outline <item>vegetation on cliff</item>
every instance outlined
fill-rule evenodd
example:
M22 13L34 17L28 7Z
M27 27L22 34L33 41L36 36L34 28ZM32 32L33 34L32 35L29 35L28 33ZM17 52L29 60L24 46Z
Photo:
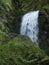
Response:
M47 61L49 64L49 56L46 55L44 51L39 48L36 44L32 43L32 42L28 37L24 36L17 35L17 37L13 38L12 39L8 37L5 33L1 32L0 33L0 38L1 36L0 41L0 65L33 65L31 64L38 65L39 64L40 65L44 63L45 64L47 64Z
M36 44L32 43L30 39L28 37L24 36L22 36L18 35L19 31L20 23L21 19L20 19L22 15L30 11L39 10L45 13L49 23L49 1L47 0L37 0L39 1L35 0L24 0L26 1L22 0L7 0L3 1L5 0L0 0L0 65L33 65L31 64L36 65L49 65L49 46L48 48L49 44L49 38L48 40L47 38L48 42L45 42L41 43L38 47ZM48 28L49 26L49 25L47 25L46 30L49 32ZM11 38L10 33L12 33L12 37ZM47 34L49 37L49 33ZM43 49L40 49L41 48Z

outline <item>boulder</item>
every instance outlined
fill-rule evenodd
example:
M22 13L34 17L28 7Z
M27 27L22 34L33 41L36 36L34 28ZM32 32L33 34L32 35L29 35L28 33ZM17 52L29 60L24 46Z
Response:
M32 65L32 64L36 65L40 64L39 65L43 62L46 61L46 63L49 59L49 58L45 53L45 52L38 47L38 46L33 43L32 42L28 37L24 36L19 36L19 35L13 39L10 40L10 38L8 42L5 41L5 43L0 43L0 65ZM6 39L7 39L7 38L6 37Z

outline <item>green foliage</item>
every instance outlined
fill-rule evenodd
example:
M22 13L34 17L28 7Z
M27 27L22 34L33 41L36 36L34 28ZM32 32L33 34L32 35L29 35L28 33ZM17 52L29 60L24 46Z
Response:
M0 0L1 2L0 3L2 2L2 5L1 8L3 8L1 10L2 13L1 13L3 15L2 18L3 20L2 21L7 22L5 24L8 30L8 32L14 32L14 33L19 33L20 22L21 23L21 18L23 15L24 14L30 11L34 11L34 10L40 10L40 11L43 11L44 13L46 13L47 17L49 17L49 1L48 0L39 0L37 1L37 0L26 0L24 1L24 0L6 0L5 2L4 0ZM49 18L48 19L49 20ZM3 9L3 10L2 10ZM3 11L3 12L2 11Z
M48 46L45 41L43 45L43 42L40 46L43 50L44 48L44 51L39 48L36 44L32 43L30 39L29 38L25 36L21 36L17 35L17 38L15 35L15 38L9 38L11 37L6 34L10 32L14 33L12 32L17 33L19 33L19 29L21 21L20 19L22 15L30 11L39 10L44 12L47 16L48 18L49 16L49 1L47 0L37 0L39 1L35 0L0 0L0 65L47 65L47 62L49 65L49 55L48 57L49 54L48 52L49 50ZM48 19L49 21L49 18Z
M39 43L40 48L44 50L47 55L49 55L49 43L44 42L40 44ZM43 48L43 46L44 46L44 47Z
M1 31L5 30L4 24L1 22L0 23L0 30L3 30Z
M7 43L6 42L1 44L0 45L0 65L14 65L12 64L17 65L32 65L32 64L36 65L40 64L39 65L42 63L40 62L48 61L49 59L49 58L39 47L32 43L30 39L28 37L24 36L17 36L17 37L11 40Z

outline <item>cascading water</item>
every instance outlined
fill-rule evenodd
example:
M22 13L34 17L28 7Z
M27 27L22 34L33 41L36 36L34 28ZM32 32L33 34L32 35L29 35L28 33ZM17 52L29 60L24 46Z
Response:
M21 35L27 35L31 40L37 44L38 44L38 30L39 32L38 23L38 17L39 11L33 11L35 12L30 12L26 14L23 16L21 25L20 32Z

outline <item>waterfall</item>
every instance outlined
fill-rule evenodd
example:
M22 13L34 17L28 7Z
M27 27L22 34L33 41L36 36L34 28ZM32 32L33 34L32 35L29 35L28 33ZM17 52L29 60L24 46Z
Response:
M21 26L20 30L20 34L23 35L27 35L34 43L38 44L38 30L39 32L38 23L38 19L39 11L34 11L32 12L26 13L22 18Z

